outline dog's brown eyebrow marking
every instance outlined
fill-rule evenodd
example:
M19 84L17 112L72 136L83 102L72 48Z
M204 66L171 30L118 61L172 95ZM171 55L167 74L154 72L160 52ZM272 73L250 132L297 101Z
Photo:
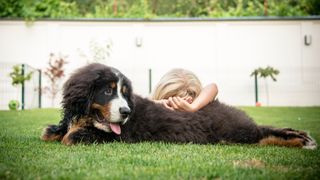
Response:
M109 85L111 85L111 88L115 88L116 87L116 83L114 82L113 82Z
M127 93L127 87L125 86L122 87L122 92L123 94Z

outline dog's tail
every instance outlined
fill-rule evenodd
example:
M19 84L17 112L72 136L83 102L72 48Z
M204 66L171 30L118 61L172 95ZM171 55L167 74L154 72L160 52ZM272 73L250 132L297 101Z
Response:
M307 133L303 131L296 130L289 128L275 128L267 126L259 126L259 129L261 133L262 137L259 142L259 144L264 145L273 145L291 147L296 147L308 149L315 149L317 146L316 141Z
M64 132L62 127L58 125L47 125L49 126L45 128L41 137L42 140L47 141L61 141L61 140L63 137L65 133Z

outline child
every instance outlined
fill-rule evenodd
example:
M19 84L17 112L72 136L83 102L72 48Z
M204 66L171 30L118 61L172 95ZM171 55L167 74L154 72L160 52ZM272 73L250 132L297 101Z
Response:
M157 85L152 95L151 99L158 103L163 104L167 108L173 110L178 110L182 111L195 112L205 106L210 102L214 100L217 95L218 91L216 84L212 83L208 85L203 88L198 78L190 71L183 69L173 69L165 74Z

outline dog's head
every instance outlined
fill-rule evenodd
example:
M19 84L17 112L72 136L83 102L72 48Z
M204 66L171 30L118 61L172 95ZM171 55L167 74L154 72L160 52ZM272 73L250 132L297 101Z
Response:
M131 83L121 72L114 68L108 67L104 65L95 63L84 67L75 72L64 85L63 99L62 103L65 111L67 111L77 117L86 116L90 116L94 120L93 125L97 128L109 132L113 132L117 134L121 134L121 125L125 124L130 118L134 108Z

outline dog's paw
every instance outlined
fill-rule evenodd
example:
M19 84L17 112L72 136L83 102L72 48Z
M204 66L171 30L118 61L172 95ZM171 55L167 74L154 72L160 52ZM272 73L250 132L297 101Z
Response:
M300 139L303 145L303 147L301 148L308 149L316 149L317 145L316 141L306 132L298 130L297 130L290 128L283 128L282 131L286 131L284 132L288 135L288 139L294 139L292 138L299 139Z

